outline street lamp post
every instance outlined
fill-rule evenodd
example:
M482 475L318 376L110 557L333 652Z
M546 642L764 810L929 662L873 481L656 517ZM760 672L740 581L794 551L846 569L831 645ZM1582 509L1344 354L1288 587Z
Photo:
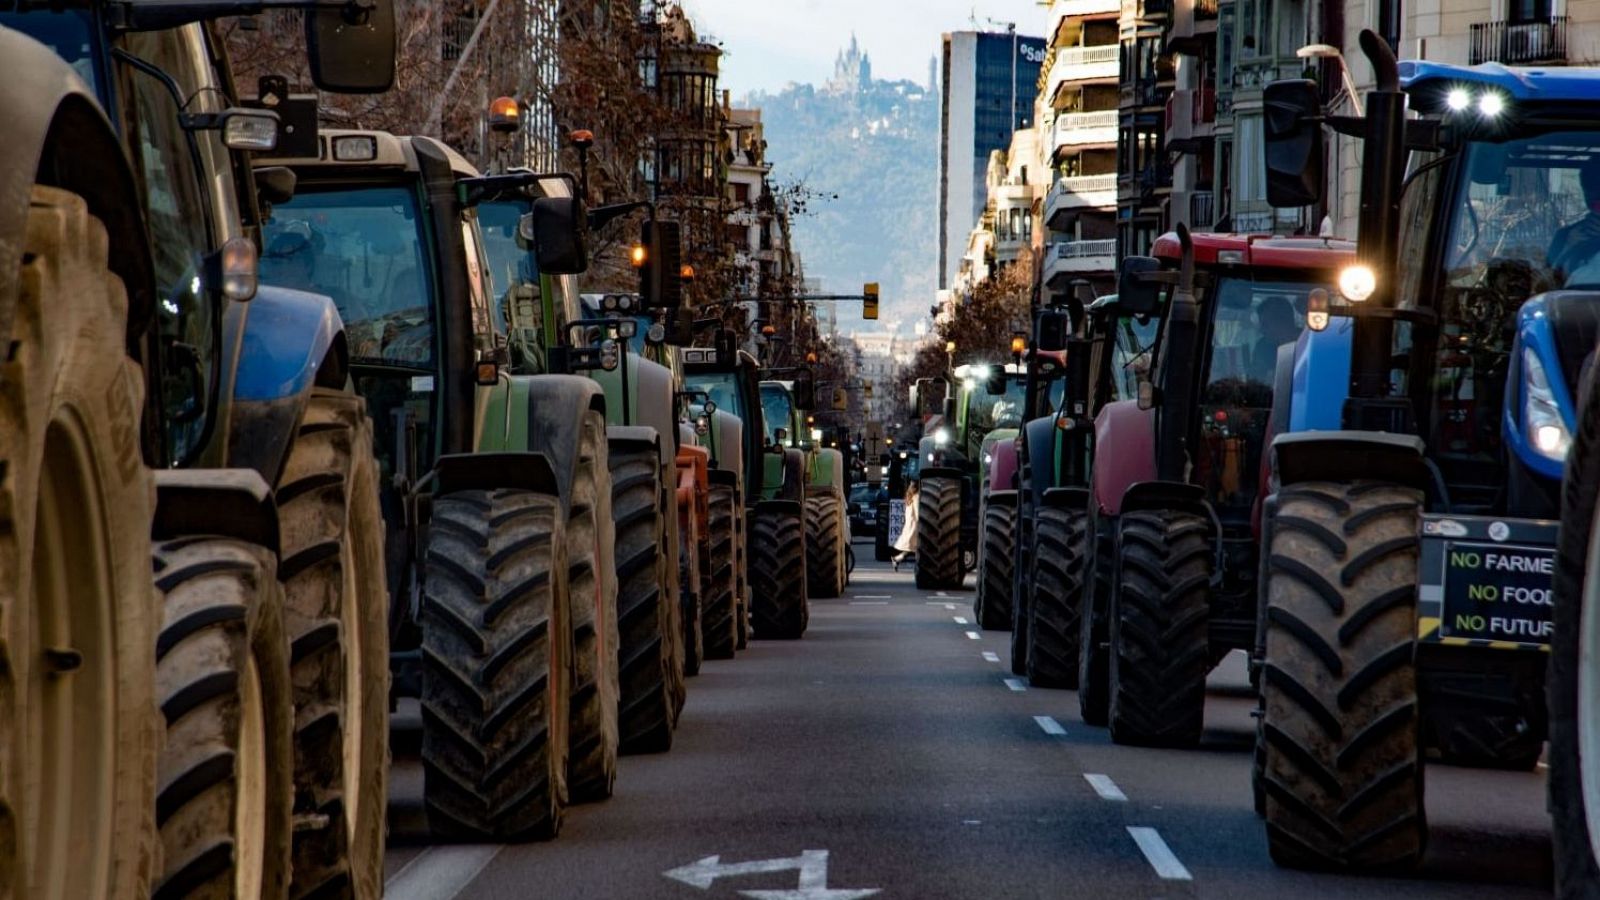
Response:
M1319 43L1302 46L1296 52L1297 57L1304 59L1318 58L1335 60L1339 66L1345 90L1358 116L1364 116L1363 107L1347 63L1340 50L1330 44Z

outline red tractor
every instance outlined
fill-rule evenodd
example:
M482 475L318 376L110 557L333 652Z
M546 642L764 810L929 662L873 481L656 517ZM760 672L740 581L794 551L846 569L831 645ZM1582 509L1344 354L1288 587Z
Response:
M1354 257L1351 243L1326 239L1189 233L1182 228L1155 241L1153 257L1124 259L1117 303L1128 311L1161 312L1162 325L1149 352L1136 357L1137 397L1109 403L1096 416L1089 535L1094 574L1085 593L1079 687L1083 718L1092 724L1108 724L1117 743L1193 747L1201 736L1206 675L1230 650L1253 648L1257 621L1258 529L1263 453L1271 434L1275 393L1287 395L1288 386L1275 384L1279 350L1291 350L1303 331L1309 295L1333 283L1339 269Z

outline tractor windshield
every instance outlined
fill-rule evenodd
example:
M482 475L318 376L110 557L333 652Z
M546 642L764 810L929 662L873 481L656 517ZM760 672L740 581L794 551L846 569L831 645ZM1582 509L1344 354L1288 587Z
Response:
M968 399L965 426L965 445L961 451L969 458L976 458L981 451L983 439L989 432L999 428L1019 429L1026 417L1026 379L1017 377L1006 379L1006 392L1001 395L990 395L981 383L967 389Z
M433 282L424 248L428 247L413 191L402 187L365 187L321 191L303 187L289 203L275 205L264 229L265 252L260 263L263 282L331 295L345 323L353 363L431 370L435 355Z
M496 201L482 204L476 209L495 296L490 305L495 332L507 336L512 371L520 373L540 373L545 370L542 332L545 314L540 274L533 254L519 237L519 227L526 205L515 201Z
M720 373L695 373L685 375L685 390L705 392L718 409L729 413L743 419L748 419L738 387L738 372L722 372Z
M0 11L0 25L26 34L48 47L71 66L82 79L93 89L104 105L108 106L104 74L100 68L100 32L95 23L93 10L80 8L52 9L45 7L20 11Z
M1258 480L1279 348L1295 341L1303 328L1308 296L1313 289L1328 286L1315 281L1269 280L1259 271L1256 277L1222 277L1207 299L1212 308L1210 356L1200 399L1199 447L1195 476L1220 514L1248 515L1259 489Z
M802 436L790 433L793 428L794 410L792 396L789 391L780 385L771 383L763 383L760 390L763 416L766 428L768 442L788 446L796 446ZM781 429L785 433L781 439L778 434Z
M1503 482L1501 419L1507 387L1506 368L1519 308L1533 295L1560 288L1600 289L1600 131L1557 131L1499 143L1470 142L1452 165L1435 167L1417 178L1404 204L1399 303L1434 308L1439 317L1435 351L1417 358L1431 361L1430 371L1414 368L1409 378L1397 378L1419 402L1424 435L1460 507L1491 505ZM1425 264L1431 257L1442 270Z

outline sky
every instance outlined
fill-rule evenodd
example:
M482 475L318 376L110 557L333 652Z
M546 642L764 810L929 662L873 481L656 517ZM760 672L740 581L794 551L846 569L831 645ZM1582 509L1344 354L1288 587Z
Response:
M930 60L938 54L942 32L973 29L972 20L976 16L980 30L1004 31L1006 22L1016 22L1020 34L1042 36L1047 24L1048 4L1033 0L681 0L702 36L720 41L727 55L722 60L721 87L740 97L755 89L776 91L791 81L818 84L831 77L836 52L848 45L852 31L872 61L874 78L927 82Z

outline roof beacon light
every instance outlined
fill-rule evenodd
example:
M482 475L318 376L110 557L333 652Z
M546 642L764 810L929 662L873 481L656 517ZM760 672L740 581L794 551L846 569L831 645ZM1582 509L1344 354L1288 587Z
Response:
M511 97L501 96L491 102L489 109L489 126L492 131L507 133L514 132L519 128L520 110L517 101Z

